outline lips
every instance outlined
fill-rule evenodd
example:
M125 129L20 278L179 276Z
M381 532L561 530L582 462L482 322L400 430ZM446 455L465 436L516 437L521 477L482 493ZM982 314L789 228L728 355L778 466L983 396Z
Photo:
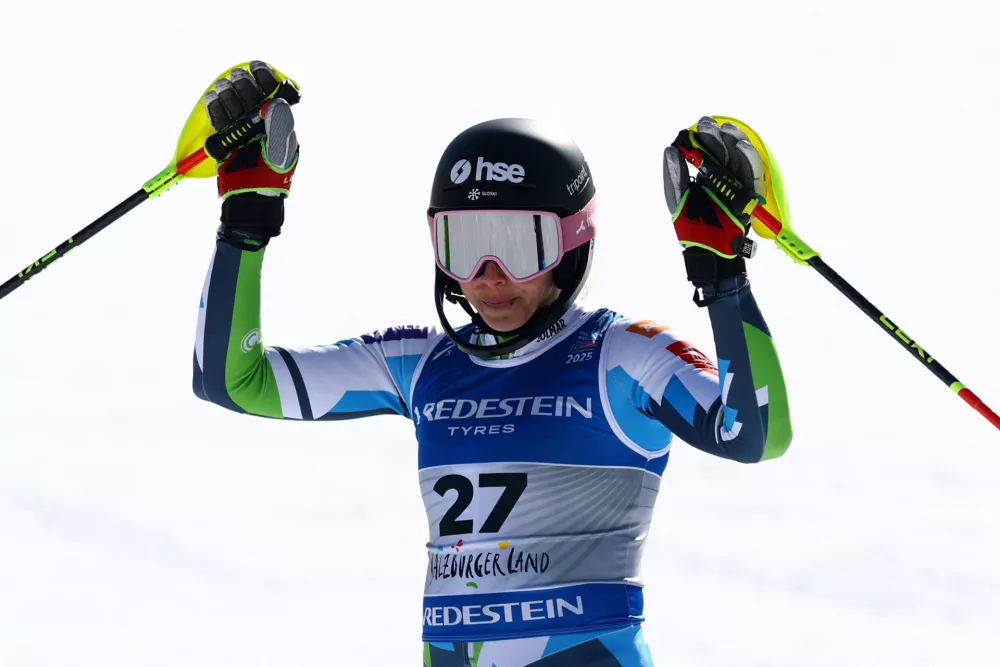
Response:
M505 300L482 300L482 304L487 307L491 309L497 310L509 308L513 304L513 299L507 299Z

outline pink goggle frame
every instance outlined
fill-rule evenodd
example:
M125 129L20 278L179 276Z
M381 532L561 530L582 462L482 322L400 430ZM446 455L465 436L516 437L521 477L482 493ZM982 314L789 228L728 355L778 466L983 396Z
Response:
M567 252L587 243L595 237L597 212L595 197L581 211L563 218L550 212L519 210L460 210L440 212L428 217L436 264L446 275L461 283L468 283L474 279L487 261L494 260L512 282L520 283L529 281L555 268Z

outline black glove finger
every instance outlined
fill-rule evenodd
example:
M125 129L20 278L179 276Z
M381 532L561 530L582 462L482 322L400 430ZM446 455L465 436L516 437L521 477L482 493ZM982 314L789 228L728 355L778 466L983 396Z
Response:
M753 188L756 193L760 195L767 195L767 182L765 177L764 164L764 158L749 141L740 141L736 146L736 150L743 154L750 164L750 168L753 172Z
M717 122L712 117L702 117L697 124L697 139L718 163L724 167L728 167L730 158L727 147L724 141L721 129Z
M203 99L207 113L209 117L213 127L216 132L223 130L233 122L225 108L217 93L213 90L206 93Z
M766 195L765 171L763 158L749 140L740 140L736 145L736 150L748 167L751 180L746 183L747 187L752 187L757 194Z
M255 108L263 102L265 95L249 72L241 68L237 68L231 71L231 77L232 85L244 106L248 111Z
M721 137L726 146L729 162L726 166L730 172L744 187L754 188L754 175L753 168L746 154L738 148L738 144L742 141L749 144L749 139L743 131L732 123L724 123L720 128Z
M250 63L250 69L252 74L265 96L270 95L279 85L276 77L271 67L262 61L257 60Z
M246 115L248 111L233 87L233 83L227 78L217 80L214 87L219 98L233 122L239 119Z
M731 159L730 169L738 179L745 187L752 188L758 194L765 195L766 191L764 163L763 157L754 146L745 132L736 125L727 122L720 127L725 138Z

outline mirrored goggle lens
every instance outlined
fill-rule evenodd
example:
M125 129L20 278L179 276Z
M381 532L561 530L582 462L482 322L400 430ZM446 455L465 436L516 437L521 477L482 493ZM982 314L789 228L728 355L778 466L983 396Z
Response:
M500 261L515 280L524 280L544 272L553 267L560 257L560 219L551 214L527 212L479 212L440 213L435 218L436 256L441 268L459 280L472 279L481 259L489 257Z

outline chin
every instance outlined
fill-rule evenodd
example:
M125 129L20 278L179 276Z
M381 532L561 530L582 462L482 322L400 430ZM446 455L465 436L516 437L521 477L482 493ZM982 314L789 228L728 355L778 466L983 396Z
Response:
M505 333L516 330L525 323L528 319L521 318L513 319L507 318L499 319L489 318L484 316L483 319L486 324L492 329L500 333Z
M480 314L487 325L496 332L503 333L513 331L524 325L530 318L523 313L510 313L499 316L484 313L481 309Z

